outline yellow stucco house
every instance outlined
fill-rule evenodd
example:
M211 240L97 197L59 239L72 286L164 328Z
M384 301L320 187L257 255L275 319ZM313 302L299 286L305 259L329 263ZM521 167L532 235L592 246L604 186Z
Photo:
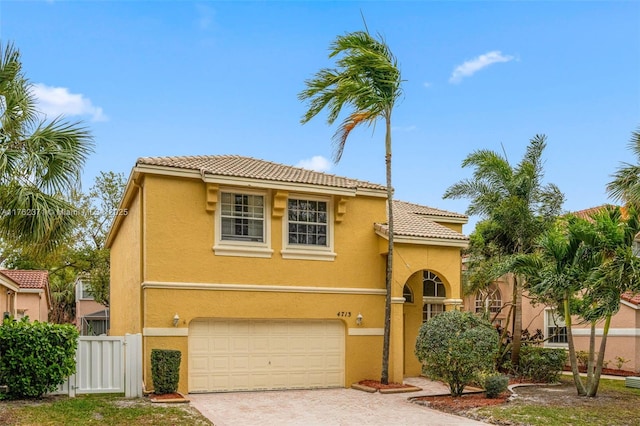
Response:
M240 156L140 158L132 170L119 211L106 241L111 251L111 335L143 333L144 381L147 389L152 389L150 353L155 347L182 351L179 392L196 392L327 387L346 387L359 380L380 377L385 299L385 268L387 245L386 195L385 186ZM412 350L422 320L446 309L454 309L462 304L460 251L469 241L461 232L467 216L418 205L395 201L395 241L391 331L390 380L401 381L405 375L419 375L421 368Z

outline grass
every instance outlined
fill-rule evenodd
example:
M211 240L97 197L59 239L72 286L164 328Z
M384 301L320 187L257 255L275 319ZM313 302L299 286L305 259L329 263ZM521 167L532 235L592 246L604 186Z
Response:
M188 404L154 404L144 398L134 399L126 399L118 396L108 395L83 395L73 398L64 396L48 397L41 400L25 401L0 401L0 424L21 426L64 425L158 425L211 426L210 422Z
M574 388L572 394L565 397L555 396L551 387L550 395L536 399L536 395L540 395L545 391L531 389L526 397L517 399L513 402L500 406L480 408L477 412L481 417L488 419L495 423L501 423L530 425L559 426L606 425L611 426L638 425L638 407L640 403L640 389L626 388L623 380L613 380L601 379L597 398L576 397ZM570 378L562 378L564 385L572 383ZM520 393L520 389L516 389L516 393Z

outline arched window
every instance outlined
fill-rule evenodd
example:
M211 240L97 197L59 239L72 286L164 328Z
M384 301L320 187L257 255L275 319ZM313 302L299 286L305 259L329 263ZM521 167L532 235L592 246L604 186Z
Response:
M497 313L501 311L502 305L501 294L499 289L495 286L491 286L487 288L479 291L478 291L476 296L475 305L475 312L480 313L484 312L488 310L491 313Z
M423 322L428 320L440 313L444 312L444 301L446 297L446 289L441 279L437 275L430 271L423 271Z
M405 300L405 303L414 303L414 299L413 294L409 286L405 284L403 290L403 296Z
M446 294L445 287L441 280L437 275L430 271L424 271L423 278L423 290L424 288L423 297L438 297L445 298Z

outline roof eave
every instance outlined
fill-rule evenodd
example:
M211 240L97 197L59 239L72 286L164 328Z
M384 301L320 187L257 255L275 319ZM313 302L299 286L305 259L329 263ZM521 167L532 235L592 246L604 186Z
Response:
M394 243L403 244L421 245L442 246L452 247L467 248L469 243L469 239L460 239L441 237L443 238L432 237L410 236L394 234ZM388 240L388 231L376 227L375 233L381 237Z

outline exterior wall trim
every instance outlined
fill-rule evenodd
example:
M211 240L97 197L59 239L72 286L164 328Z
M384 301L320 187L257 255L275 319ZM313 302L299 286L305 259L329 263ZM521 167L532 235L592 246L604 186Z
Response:
M169 327L165 328L155 327L144 327L143 330L143 336L188 336L188 328L173 328Z
M201 283L145 281L142 285L142 289L161 289L184 290L235 291L266 292L299 293L332 294L382 295L386 295L386 291L382 289L366 288L330 287L298 286L268 285L244 284L208 283Z
M394 235L394 244L409 244L422 245L443 246L452 247L467 248L469 244L468 240L453 239L447 238L412 237ZM384 239L388 240L388 235L380 231L376 230L376 234Z
M629 302L625 300L621 300L620 302L624 305L632 308L636 310L639 310L640 308L640 306Z
M610 328L609 330L608 337L640 337L640 328ZM590 336L590 329L582 329L572 328L572 332L574 336ZM596 328L596 336L603 336L603 328Z
M348 331L348 335L353 336L380 336L384 335L384 329L382 328L349 328Z

